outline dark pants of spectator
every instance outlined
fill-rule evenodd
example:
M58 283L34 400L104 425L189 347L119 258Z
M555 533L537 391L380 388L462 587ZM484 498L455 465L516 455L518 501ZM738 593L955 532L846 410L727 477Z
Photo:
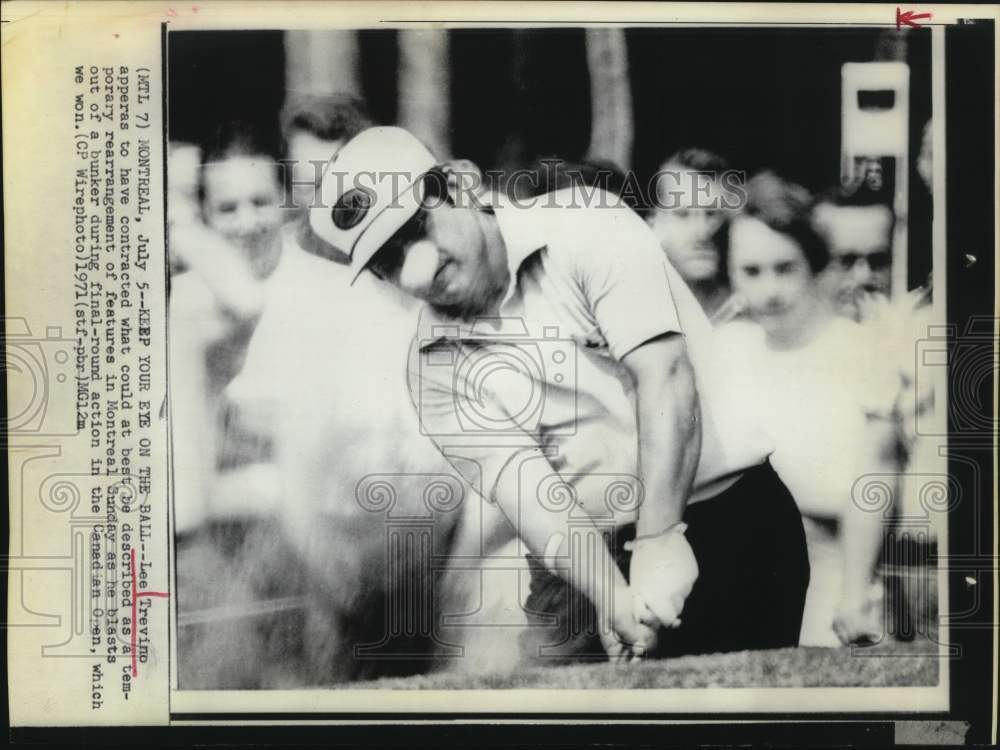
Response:
M657 649L648 656L667 657L694 654L797 646L809 576L809 565L801 516L792 496L768 462L745 472L733 486L713 498L690 505L683 516L688 528L685 534L699 565L699 576L684 605L679 628L660 628ZM557 664L606 659L598 633L593 605L561 577L550 572L538 558L528 555L532 581L526 607L529 626L519 645L526 662ZM623 546L636 535L633 523L606 534L607 544L624 575L628 578L630 554Z

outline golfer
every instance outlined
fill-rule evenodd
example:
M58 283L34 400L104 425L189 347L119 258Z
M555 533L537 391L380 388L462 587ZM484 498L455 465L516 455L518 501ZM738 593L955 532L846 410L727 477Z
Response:
M809 574L802 522L794 501L767 461L771 446L714 384L711 329L695 298L665 258L653 233L639 216L603 191L568 188L522 204L469 189L467 176L440 162L413 136L400 128L371 128L351 139L328 165L321 189L322 205L311 210L310 221L317 235L350 257L353 273L371 272L424 302L409 360L410 389L421 427L479 496L498 505L526 547L532 583L525 606L531 627L522 643L526 659L564 661L783 647L797 644Z

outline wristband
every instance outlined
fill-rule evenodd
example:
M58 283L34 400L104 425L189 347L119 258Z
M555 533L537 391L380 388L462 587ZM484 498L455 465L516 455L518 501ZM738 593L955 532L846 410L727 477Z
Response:
M637 536L632 540L627 542L623 545L625 550L632 551L639 542L648 541L659 538L674 532L684 534L687 529L687 523L680 521L669 526L660 533Z

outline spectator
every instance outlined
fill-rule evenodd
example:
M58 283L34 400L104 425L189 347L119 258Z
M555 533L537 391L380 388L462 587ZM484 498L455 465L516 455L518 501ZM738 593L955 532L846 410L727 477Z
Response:
M279 118L284 142L284 150L290 165L286 178L294 209L293 216L300 217L314 202L316 190L323 173L323 168L344 142L371 125L364 102L349 94L329 95L298 94L291 92L283 107Z
M405 570L410 561L386 555L386 516L365 509L359 502L367 478L380 477L391 483L398 498L393 512L417 518L428 512L424 494L431 477L450 475L450 468L427 437L421 434L406 385L405 358L412 326L413 302L393 288L369 275L354 284L344 247L327 244L314 234L308 221L295 221L284 228L282 260L269 284L262 315L251 339L243 371L227 390L228 401L269 417L266 427L273 440L273 463L279 494L273 507L286 537L310 570L308 618L310 659L317 683L417 670L430 664L416 659L360 659L355 647L387 637L393 601L389 571ZM435 515L437 555L449 550L466 561L479 553L485 536L502 521L478 510L472 516L464 512ZM311 127L313 152L307 158L326 163L338 153L339 141L328 139L325 151L318 142L336 132L337 122L353 126L364 120L362 111L351 112L349 99L319 110L338 115L321 127L314 108L307 119L293 114L297 105L284 109L285 139L291 145L298 132ZM434 584L434 614L467 612L481 603L478 571L447 571ZM436 645L423 633L406 648L430 654ZM467 644L477 628L452 628L456 640Z
M281 189L276 142L251 125L234 121L219 128L203 148L197 186L201 221L184 221L171 225L170 241L173 248L180 248L191 269L172 277L170 303L171 357L171 396L175 434L185 436L175 444L175 465L178 530L196 526L208 513L210 499L215 497L216 458L223 440L218 428L223 413L223 389L241 369L250 337L259 316L263 297L262 283L274 271L280 255Z
M317 96L292 93L285 104L280 115L280 140L284 157L285 189L291 192L292 206L282 204L286 224L283 235L276 243L282 257L277 271L259 301L259 310L264 321L263 332L254 336L254 340L268 338L273 332L274 315L263 317L264 306L282 306L303 295L310 279L333 273L333 265L320 258L311 258L320 268L311 268L302 249L320 250L306 223L300 221L314 201L316 186L326 164L336 153L343 141L368 124L363 103L348 95ZM251 372L235 379L226 392L225 441L220 459L225 468L263 461L269 463L274 459L274 426L278 397L274 386L278 381L260 375L277 365L271 354L267 363L250 361L243 369ZM292 359L280 360L288 367L294 360L293 354L314 343L313 339L299 340L286 329L279 332L287 346L283 351ZM244 351L254 360L260 344L245 342ZM336 249L323 246L321 254L338 260Z
M282 258L266 296L267 311L251 342L248 362L241 376L230 389L231 394L248 398L252 393L272 399L289 395L278 387L298 370L297 365L323 334L323 319L335 302L334 296L311 293L321 279L324 290L334 290L347 285L345 252L319 240L304 219L315 199L317 184L325 165L335 156L342 142L368 122L363 103L348 95L324 96L292 94L283 108L280 119L282 139L293 168L285 173L294 203L289 216L293 219L284 227Z
M887 206L869 203L864 195L841 197L836 207L819 205L814 215L821 218L825 210L831 241L847 237L852 231L864 245L864 230L867 226L870 247L881 246L885 251L868 256L868 263L857 263L858 270L845 281L841 280L840 291L848 290L855 279L869 282L871 291L860 290L857 295L865 302L859 306L846 305L837 309L859 318L871 336L882 343L884 360L893 364L897 389L895 402L884 404L883 412L898 422L898 449L909 469L901 475L899 512L913 519L928 515L919 500L921 476L947 474L946 462L937 453L937 441L917 433L916 421L930 423L941 415L934 415L934 378L915 358L917 342L928 336L935 321L931 278L922 285L909 291L897 290L889 297L888 271L870 272L873 267L887 262L892 219ZM916 159L916 169L921 179L919 184L929 196L933 191L932 123L929 119L923 129L920 149ZM930 537L936 537L942 517L940 513L930 516ZM856 210L854 228L847 225L851 215L842 212ZM842 241L838 248L843 250L849 244ZM939 425L933 432L944 431Z
M946 431L946 415L935 408L936 369L916 354L920 341L932 335L932 326L944 323L934 305L932 281L929 277L925 284L905 293L894 293L891 301L865 309L863 326L881 345L880 355L892 370L895 390L888 391L881 409L882 424L891 424L895 429L886 436L886 449L898 455L900 466L897 485L897 501L892 510L902 525L885 554L892 567L886 582L889 602L896 622L895 631L905 638L924 626L934 633L936 613L936 583L933 574L937 540L944 532L945 511L953 500L949 488L936 496L932 488L947 486L940 481L949 474L947 456L940 454L940 435ZM916 169L929 196L933 191L932 122L928 121L924 128ZM844 521L854 538L878 539L881 529L878 518L871 513L853 512ZM841 635L847 637L865 627L864 614L848 607L839 614L836 625Z
M723 192L723 175L730 168L723 158L709 151L696 148L686 148L672 155L661 166L656 184L655 204L647 219L669 260L692 291L704 311L710 319L720 312L731 294L722 269L722 255L725 251L727 213Z
M168 193L167 200L168 224L173 240L179 228L201 223L200 208L198 196L198 186L201 170L201 156L199 147L193 144L173 141L168 145ZM189 269L189 263L183 254L184 246L173 241L168 244L170 276L174 276Z
M922 131L921 146L917 157L916 168L926 189L929 193L933 193L933 120L927 120Z
M819 292L820 278L831 257L825 244L810 222L811 197L808 191L768 172L754 177L747 185L748 200L744 214L734 219L730 227L728 271L734 290L746 300L749 320L733 322L717 328L720 348L732 358L729 369L731 399L752 407L775 447L771 462L796 499L805 524L811 574L799 644L831 647L841 643L833 627L838 611L850 608L860 623L851 637L870 634L876 626L874 604L881 597L872 580L879 539L871 535L845 540L841 525L857 479L882 468L885 422L876 423L877 405L892 388L879 374L879 358L860 324L834 314ZM847 545L854 545L847 560Z
M873 202L864 187L853 191L837 188L819 199L813 211L814 224L825 239L830 251L831 261L823 279L824 292L830 299L837 314L859 321L872 315L888 298L890 290L892 257L891 246L894 219L892 209L887 204Z

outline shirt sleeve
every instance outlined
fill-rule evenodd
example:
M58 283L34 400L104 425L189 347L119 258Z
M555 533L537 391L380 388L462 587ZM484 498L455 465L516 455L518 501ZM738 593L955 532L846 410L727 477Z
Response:
M516 471L522 462L544 455L534 436L517 427L516 421L505 412L501 403L489 388L478 389L474 383L462 380L458 358L467 355L462 348L447 342L420 347L414 340L408 361L408 380L410 392L417 414L421 433L429 437L467 485L490 503L496 503L495 492L501 477L508 471Z
M683 283L669 278L667 262L656 238L638 215L627 209L608 209L593 212L591 221L585 221L588 237L574 248L568 259L591 307L591 311L613 357L619 360L642 344L663 334L684 332L678 312L672 283Z

